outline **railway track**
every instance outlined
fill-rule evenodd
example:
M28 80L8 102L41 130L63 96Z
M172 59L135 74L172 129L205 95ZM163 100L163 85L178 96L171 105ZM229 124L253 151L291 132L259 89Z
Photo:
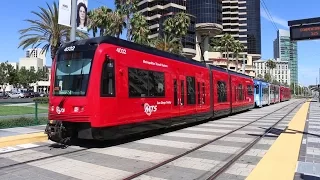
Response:
M289 107L289 106L293 105L294 107L289 110L284 116L275 123L266 131L262 134L256 138L244 148L241 152L237 154L230 160L220 168L207 179L207 180L211 180L216 178L224 172L237 160L244 154L250 150L256 143L266 135L278 124L286 117L298 107L302 104L306 102L304 101L297 101L299 102L294 102L283 107L277 110L267 114L257 119L231 131L223 135L208 141L204 143L185 152L171 158L157 164L151 167L136 173L130 176L123 179L124 180L130 180L146 174L147 173L176 160L189 154L216 141L217 141L229 135L250 125L260 120L269 116L278 111L284 110L284 109Z
M297 103L296 101L286 105L275 111L273 111L255 120L244 125L239 128L233 130L228 133L209 141L197 147L177 156L160 163L153 167L147 169L141 172L139 172L125 179L132 179L148 172L168 163L172 161L188 154L198 149L207 145L224 137L245 127L266 117L278 111L283 110ZM79 152L88 150L90 147L86 148L84 148L71 151L67 152L59 153L55 155L52 155L35 159L25 161L7 165L3 166L0 166L0 170L10 168L12 167L30 163L38 161L52 158L60 156L69 155ZM52 144L48 145L43 145L35 147L28 148L2 153L0 153L0 162L1 160L1 156L4 155L15 152L26 150L31 150L39 148L43 148L47 147L50 148L51 146L55 146L58 144ZM116 144L114 143L110 143L109 145L105 145L104 147L113 146L118 144L125 143L126 142L117 142ZM133 140L126 140L124 141L129 142L134 141L134 137ZM299 103L298 101L298 105L295 106L297 106L301 104L301 102Z

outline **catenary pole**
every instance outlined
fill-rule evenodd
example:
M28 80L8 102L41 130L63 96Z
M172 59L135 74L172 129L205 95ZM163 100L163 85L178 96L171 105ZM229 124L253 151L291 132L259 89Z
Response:
M71 0L71 28L70 37L70 41L75 41L76 39L76 22L77 6L77 0Z

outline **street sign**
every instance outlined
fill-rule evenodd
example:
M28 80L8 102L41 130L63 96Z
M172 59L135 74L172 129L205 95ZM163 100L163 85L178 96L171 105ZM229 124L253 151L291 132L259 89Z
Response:
M291 40L306 40L319 39L320 37L320 23L318 24L303 25L297 26L291 26L290 29L290 36Z

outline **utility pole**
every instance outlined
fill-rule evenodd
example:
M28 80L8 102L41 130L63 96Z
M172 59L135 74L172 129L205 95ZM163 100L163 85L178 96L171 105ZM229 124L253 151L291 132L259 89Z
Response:
M71 0L71 28L70 37L70 41L75 41L76 39L76 23L77 7L77 0Z

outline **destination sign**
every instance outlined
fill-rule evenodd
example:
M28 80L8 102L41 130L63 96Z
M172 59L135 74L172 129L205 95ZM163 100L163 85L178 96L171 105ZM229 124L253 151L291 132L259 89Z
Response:
M316 39L320 39L320 24L312 24L310 25L294 26L290 27L290 34L291 40L305 40Z

